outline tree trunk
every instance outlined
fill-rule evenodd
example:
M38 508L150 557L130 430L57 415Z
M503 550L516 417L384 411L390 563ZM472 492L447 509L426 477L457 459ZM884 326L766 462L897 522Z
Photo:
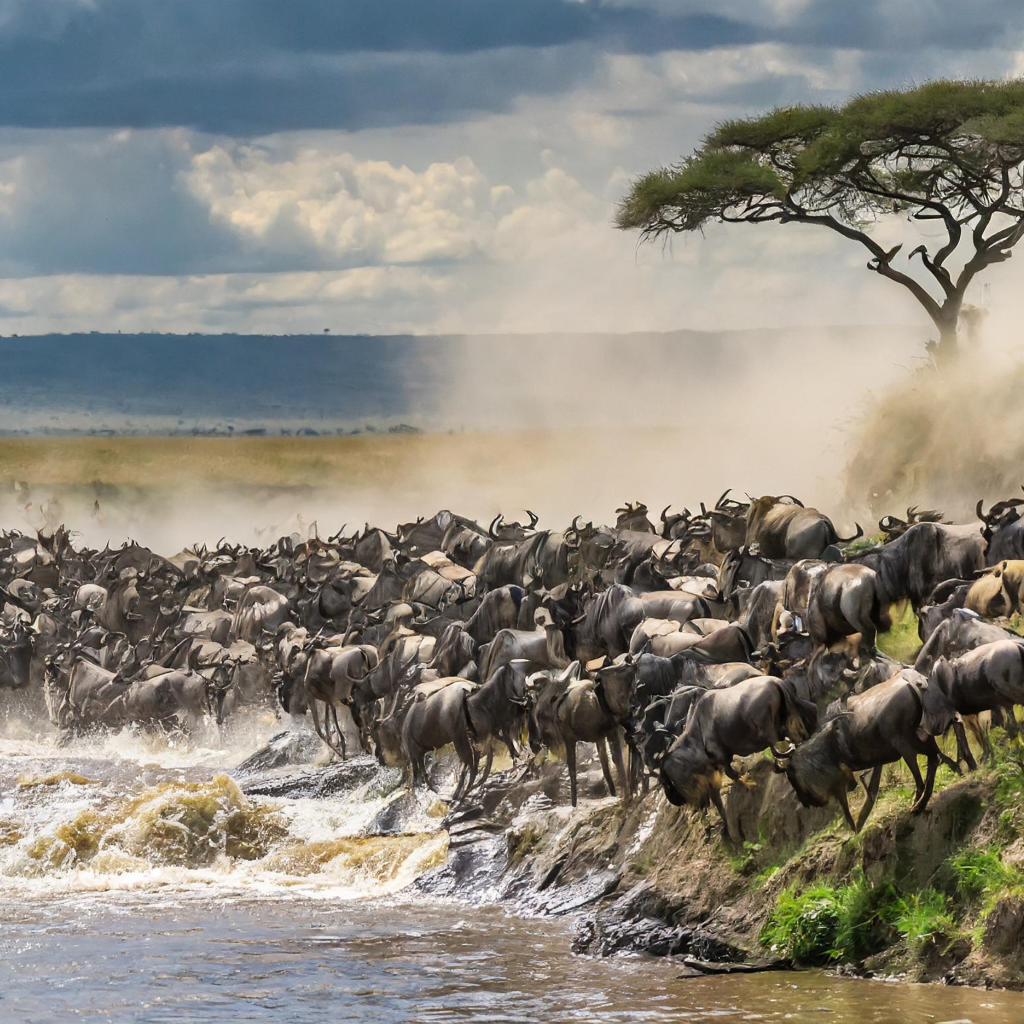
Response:
M957 324L945 324L940 327L939 339L934 348L935 361L941 365L946 365L954 361L959 353Z
M938 341L931 344L932 353L938 366L948 365L956 360L959 353L958 334L959 318L961 303L957 301L952 308L949 303L943 309L941 319L936 319L935 323L939 331Z

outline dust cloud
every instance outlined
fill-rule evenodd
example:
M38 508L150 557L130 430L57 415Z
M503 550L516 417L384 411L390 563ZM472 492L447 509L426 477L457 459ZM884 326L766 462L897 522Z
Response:
M1024 477L1024 370L1015 328L995 322L961 340L961 353L955 364L938 369L925 363L873 396L850 437L850 458L844 490L848 503L863 505L878 515L914 504L940 509L956 521L973 521L978 498L988 502L1020 496Z
M891 328L807 329L794 330L621 335L499 336L458 339L439 350L429 385L417 388L419 420L437 428L424 435L270 439L42 439L2 442L0 516L6 527L37 528L65 521L95 547L130 537L169 554L193 542L266 542L286 533L331 535L347 524L349 533L367 522L387 527L446 508L485 521L500 512L523 521L527 507L541 515L541 525L562 529L576 513L596 522L613 522L615 508L626 501L645 501L656 515L664 505L696 507L732 486L739 493L794 493L832 513L842 533L864 502L850 501L842 472L851 458L849 445L877 393L911 379L923 352L921 332Z

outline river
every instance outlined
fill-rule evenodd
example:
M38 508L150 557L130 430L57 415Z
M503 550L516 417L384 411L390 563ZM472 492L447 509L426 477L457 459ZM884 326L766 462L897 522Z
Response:
M320 799L249 797L239 788L237 764L264 737L257 732L230 749L125 734L57 750L47 736L20 729L0 740L0 1020L42 1024L52 1021L185 1022L286 1020L296 1022L533 1021L825 1021L841 1024L971 1021L980 1024L1017 1024L1024 1019L1024 995L861 981L812 972L679 979L679 964L635 955L595 960L570 954L571 921L516 915L504 904L442 900L409 889L410 882L445 859L446 836L438 827L439 806L427 796L403 809L399 835L368 835L397 794L397 779L383 772L345 793Z

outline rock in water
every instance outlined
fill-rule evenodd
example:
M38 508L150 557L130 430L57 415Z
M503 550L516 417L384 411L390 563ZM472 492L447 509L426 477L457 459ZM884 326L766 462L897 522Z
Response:
M319 755L322 746L321 741L315 734L307 730L287 730L273 736L267 744L248 757L236 769L238 773L249 774L295 764L304 764L313 762Z

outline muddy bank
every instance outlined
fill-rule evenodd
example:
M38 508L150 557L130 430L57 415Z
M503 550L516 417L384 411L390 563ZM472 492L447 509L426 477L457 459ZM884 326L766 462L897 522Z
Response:
M995 764L964 779L941 773L936 796L923 816L911 817L912 792L893 769L874 816L860 835L852 835L832 810L805 810L766 758L749 758L746 779L727 791L726 808L737 843L724 843L717 820L673 807L655 789L628 807L606 796L598 769L584 774L580 807L570 809L563 765L552 760L536 770L512 769L496 773L473 802L449 813L441 824L450 833L447 859L412 883L423 894L509 904L522 913L574 917L574 951L603 957L625 950L678 958L681 974L825 965L865 976L896 976L919 981L1024 989L1024 760L1016 760L1004 743ZM365 779L366 765L319 768L315 785L344 785L343 778ZM386 832L411 796L400 796L368 828ZM269 782L257 776L242 787L264 793ZM308 771L292 777L303 792L311 791Z

